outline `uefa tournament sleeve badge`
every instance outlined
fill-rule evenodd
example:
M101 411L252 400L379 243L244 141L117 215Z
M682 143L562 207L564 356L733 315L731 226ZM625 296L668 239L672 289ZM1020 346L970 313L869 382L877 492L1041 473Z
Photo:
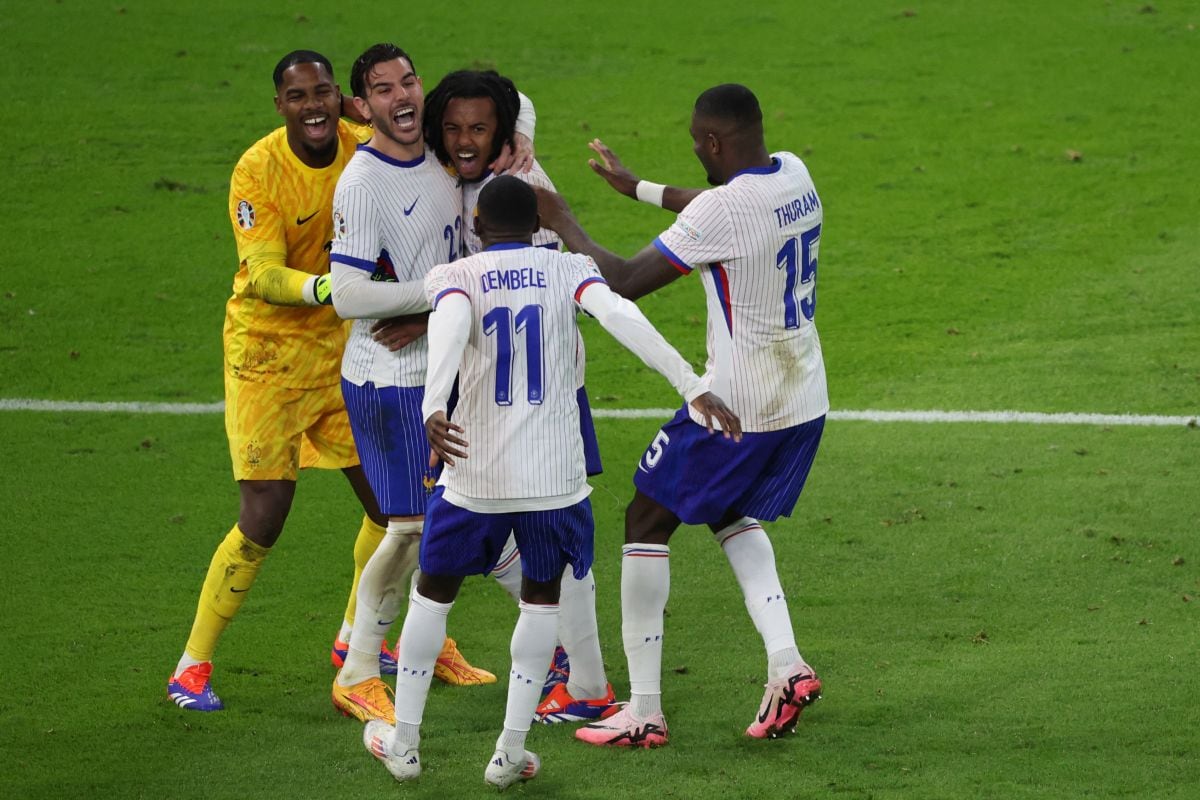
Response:
M238 204L236 212L236 218L238 226L245 230L253 228L255 221L255 214L253 206L246 200L241 200Z

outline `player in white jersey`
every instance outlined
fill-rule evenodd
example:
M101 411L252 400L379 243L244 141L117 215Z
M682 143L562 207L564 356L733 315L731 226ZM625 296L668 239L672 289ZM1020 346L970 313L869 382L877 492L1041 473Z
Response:
M463 198L463 253L470 256L483 250L473 225L480 193L496 175L485 166L496 156L501 145L513 136L518 110L518 94L512 82L493 71L460 70L446 75L426 97L424 124L426 138L438 159L458 174ZM596 720L616 711L615 698L603 664L596 617L594 576L590 570L580 581L568 574L563 580L559 622L561 646L557 647L543 690L545 696L537 708L537 719L546 723ZM571 355L577 369L577 399L587 476L601 475L602 465L584 382L585 354L582 337L577 333L577 351ZM514 537L510 537L492 573L515 600L519 600L522 577L519 553ZM554 190L553 184L535 158L529 171L515 174L528 184ZM541 228L533 234L532 244L558 251L561 242L553 231Z
M622 343L667 378L708 426L722 428L731 439L740 435L740 422L630 302L609 291L590 258L532 246L531 238L538 226L536 195L522 180L502 175L481 191L477 226L485 249L479 254L434 269L425 281L431 305L429 371L422 413L432 450L446 465L430 503L420 547L421 575L412 597L399 646L395 727L373 720L364 731L364 744L401 781L420 775L419 730L428 693L431 668L463 576L490 572L511 529L517 535L524 575L519 618L511 642L512 665L504 727L485 772L485 780L501 788L536 775L541 761L524 746L540 691L542 670L554 647L561 578L568 563L577 579L587 572L592 560L592 521L575 397L576 308L587 310ZM447 401L457 372L460 395L452 423L447 417Z
M700 272L708 303L706 381L713 390L729 398L746 431L740 444L705 436L686 407L658 432L640 461L634 480L637 492L627 511L622 577L623 640L629 665L632 701L621 713L576 731L577 737L593 744L649 747L668 743L660 697L663 615L669 588L669 539L680 523L709 525L730 562L767 653L768 679L759 712L746 733L755 738L770 738L794 729L802 708L820 696L821 682L798 652L771 545L759 522L792 513L815 455L828 407L825 374L814 320L817 256L823 209L805 165L789 152L767 152L758 101L746 86L727 84L704 91L697 100L690 127L695 152L715 188L706 191L674 189L638 181L597 139L592 145L602 159L591 166L621 192L680 211L674 224L628 262L593 243L556 195L540 194L543 222L557 231L570 249L592 255L615 291L633 300L695 270Z
M355 104L375 129L370 142L360 146L339 179L333 201L333 239L330 258L333 303L340 317L355 319L342 360L342 389L358 454L382 513L389 518L386 535L364 569L358 596L359 609L350 638L346 659L332 686L333 705L360 720L393 718L392 702L379 675L378 660L365 654L378 652L399 609L415 566L426 498L434 483L420 415L427 350L424 336L397 353L374 340L372 330L375 320L427 309L421 282L433 265L457 258L460 238L460 195L456 181L426 150L421 125L424 92L407 53L394 45L374 45L354 62L351 79ZM457 683L492 683L496 676L470 666L448 638L438 668L450 670Z

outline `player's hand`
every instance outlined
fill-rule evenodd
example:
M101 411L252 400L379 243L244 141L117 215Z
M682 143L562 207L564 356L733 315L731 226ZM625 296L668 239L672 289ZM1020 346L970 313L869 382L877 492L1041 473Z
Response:
M596 173L606 180L613 189L626 196L636 199L636 187L640 179L621 163L620 159L598 138L592 140L587 146L597 154L599 159L589 159L588 164Z
M740 442L742 437L741 420L724 402L720 397L709 391L691 401L690 405L703 417L709 434L713 434L718 425L725 438L731 438L736 442Z
M391 351L398 351L427 333L429 312L423 312L419 314L399 316L377 321L372 325L371 332L375 341L385 346Z
M490 166L494 174L515 174L519 172L529 172L532 168L534 157L533 141L523 134L515 133L511 142L505 142L498 157Z
M457 435L464 432L463 428L449 421L443 411L437 411L426 420L425 425L426 433L432 449L429 465L435 468L439 459L449 466L454 466L456 458L468 458L466 450L468 444L466 440Z
M561 234L566 224L574 219L569 207L564 198L557 193L540 187L532 186L537 198L540 227Z

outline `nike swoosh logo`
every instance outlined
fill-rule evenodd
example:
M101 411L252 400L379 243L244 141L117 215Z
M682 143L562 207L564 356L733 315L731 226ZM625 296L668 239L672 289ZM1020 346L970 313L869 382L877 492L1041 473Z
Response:
M381 626L389 626L395 621L393 620L386 621L382 620L377 620L377 624Z
M229 590L233 593L240 593L248 591L249 587L238 589L240 588L232 587Z
M415 199L412 205L404 210L404 215L407 216L411 215L416 205L419 200L419 198Z
M315 212L304 218L297 217L296 224L301 225L314 218L320 212Z

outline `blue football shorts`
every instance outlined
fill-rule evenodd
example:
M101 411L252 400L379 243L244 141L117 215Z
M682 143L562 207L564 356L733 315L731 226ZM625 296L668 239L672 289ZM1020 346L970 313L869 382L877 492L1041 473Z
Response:
M769 432L744 433L740 443L726 438L718 431L710 435L705 427L692 421L685 404L672 420L662 427L640 459L633 479L637 489L669 510L686 524L717 524L731 512L767 521L790 515L801 493L816 454L823 430L824 416L787 429Z

